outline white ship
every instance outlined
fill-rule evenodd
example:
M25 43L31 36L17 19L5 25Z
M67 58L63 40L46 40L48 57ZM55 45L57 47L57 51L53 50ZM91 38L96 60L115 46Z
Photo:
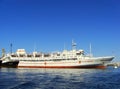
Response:
M18 49L16 53L8 54L4 57L5 58L3 59L8 58L12 60L19 60L19 62L18 67L25 68L106 68L106 63L108 63L112 61L114 57L113 56L105 57L94 57L90 55L91 56L87 56L84 54L84 50L76 50L74 47L77 45L73 43L73 45L72 43L73 49L69 51L65 50L61 52L47 53L38 52L34 52L30 54L31 53L26 53L25 49Z

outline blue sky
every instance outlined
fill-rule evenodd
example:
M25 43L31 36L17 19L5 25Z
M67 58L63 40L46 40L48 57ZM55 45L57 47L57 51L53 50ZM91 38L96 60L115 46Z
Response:
M104 56L113 55L117 56L115 60L120 61L120 39L119 41L120 35L120 1L118 0L0 0L0 49L5 48L7 53L8 52L10 51L10 46L11 42L13 45L13 49L14 53L18 48L25 48L28 52L32 52L35 47L37 51L49 52L54 51L61 51L64 49L64 45L67 50L71 50L71 44L72 38L77 44L77 48L80 49L84 49L88 54L89 50L89 45L91 42L92 46L92 51L95 56Z

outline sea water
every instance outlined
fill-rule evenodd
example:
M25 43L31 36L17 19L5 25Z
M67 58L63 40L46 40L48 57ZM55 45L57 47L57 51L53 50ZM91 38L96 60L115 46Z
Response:
M51 69L37 68L39 69L34 68L28 69L30 68L1 68L0 71L0 89L120 89L120 68L114 69L116 68L111 67L110 68L104 69Z

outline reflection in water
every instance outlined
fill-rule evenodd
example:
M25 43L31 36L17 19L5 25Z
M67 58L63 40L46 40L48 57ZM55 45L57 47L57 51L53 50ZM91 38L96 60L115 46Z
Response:
M113 76L117 76L120 72L116 71L113 68L112 70L110 69L103 70L97 69L46 69L42 68L38 69L33 69L11 68L1 68L0 71L0 76L2 76L0 80L0 89L81 89L90 89L104 88L108 89L112 86L114 88L120 87L117 81L119 81L120 77L117 78L117 79ZM113 78L111 81L111 77ZM118 86L115 86L116 85Z

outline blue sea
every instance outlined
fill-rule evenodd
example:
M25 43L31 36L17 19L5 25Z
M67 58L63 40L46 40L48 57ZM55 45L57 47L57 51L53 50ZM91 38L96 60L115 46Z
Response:
M104 69L48 69L40 68L36 69L32 68L33 69L21 68L1 68L0 71L0 89L120 89L120 68L114 69L116 68L111 67L110 68Z

